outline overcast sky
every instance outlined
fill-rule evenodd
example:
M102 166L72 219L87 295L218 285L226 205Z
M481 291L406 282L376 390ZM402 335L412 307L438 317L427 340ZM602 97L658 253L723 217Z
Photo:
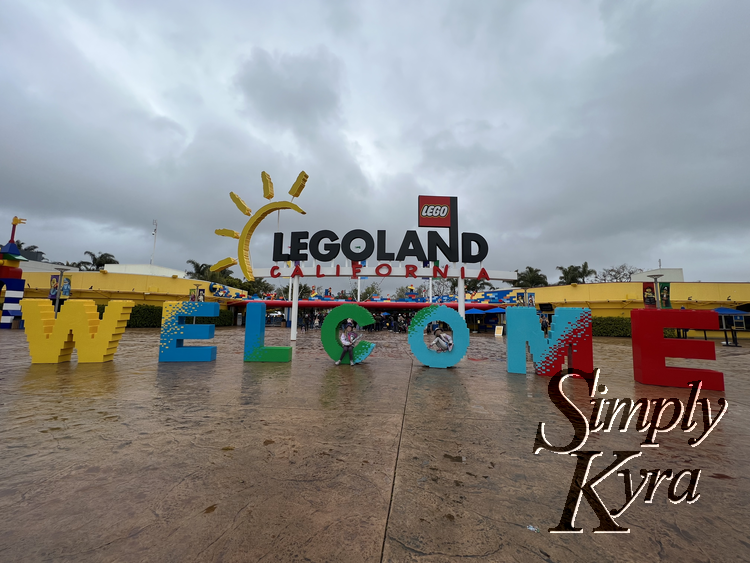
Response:
M626 262L641 268L682 267L687 281L750 281L750 32L750 2L744 1L424 1L186 2L182 0L62 1L3 0L0 21L0 235L8 237L13 214L27 219L16 237L40 247L51 261L82 261L84 250L113 253L121 263L149 263L152 247L152 219L160 221L155 263L185 270L187 258L207 263L238 254L235 241L214 235L215 228L243 229L244 218L228 197L233 190L254 210L263 205L261 171L270 173L280 200L303 169L311 176L298 203L308 214L281 213L282 231L332 229L341 236L352 228L387 229L395 242L417 224L417 196L423 194L459 196L459 230L482 233L490 245L486 266L504 271L536 266L557 282L555 266L587 263L597 269ZM255 267L269 267L276 220L269 218L256 233L251 249Z

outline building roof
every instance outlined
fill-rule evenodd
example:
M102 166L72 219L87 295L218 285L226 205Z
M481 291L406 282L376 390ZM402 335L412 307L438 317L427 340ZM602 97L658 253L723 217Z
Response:
M148 264L107 264L104 268L110 273L132 274L153 276L162 277L171 277L176 275L179 278L186 278L185 271Z

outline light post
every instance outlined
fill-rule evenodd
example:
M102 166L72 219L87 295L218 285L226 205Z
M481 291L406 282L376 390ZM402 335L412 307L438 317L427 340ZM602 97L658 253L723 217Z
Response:
M63 273L71 269L70 268L56 267L55 270L59 271L58 281L58 285L56 293L55 308L55 320L58 314L59 308L60 295L62 291L63 285Z
M648 277L652 278L654 282L654 286L655 294L657 309L661 309L660 298L661 300L660 293L658 279L664 276L661 274L654 274L652 275L648 275Z

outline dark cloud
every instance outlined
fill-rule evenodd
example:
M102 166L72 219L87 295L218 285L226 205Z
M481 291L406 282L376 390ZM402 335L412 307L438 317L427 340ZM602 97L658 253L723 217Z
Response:
M290 129L300 136L316 136L319 129L339 119L341 110L340 93L342 66L338 59L330 54L326 48L320 47L308 55L298 55L283 53L273 55L260 48L254 48L250 58L242 64L236 78L236 82L255 117L274 125Z
M260 171L271 173L278 197L284 197L301 169L311 176L299 202L308 215L280 214L280 229L387 229L394 241L416 225L418 194L459 195L461 229L482 233L491 243L487 263L500 270L536 266L556 280L555 266L588 261L595 269L626 262L642 267L683 267L688 280L748 280L750 228L744 216L750 204L748 178L750 74L745 70L750 38L745 30L750 4L726 0L708 3L588 1L574 2L433 2L417 4L338 2L305 3L217 2L208 9L175 1L31 4L19 1L6 3L0 23L0 228L15 214L28 218L18 237L43 248L51 259L80 260L84 250L113 252L123 262L147 262L151 252L151 220L159 219L158 264L181 268L189 257L207 263L236 254L234 242L213 235L215 227L241 229L244 219L228 198L229 190L240 194L254 210L262 205ZM254 264L267 265L275 222L268 218L253 241Z

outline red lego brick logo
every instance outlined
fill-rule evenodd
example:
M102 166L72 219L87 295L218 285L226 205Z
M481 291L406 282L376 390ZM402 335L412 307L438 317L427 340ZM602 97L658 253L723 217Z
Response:
M451 198L447 196L419 196L418 200L419 204L419 221L418 225L421 227L450 227L451 223Z

